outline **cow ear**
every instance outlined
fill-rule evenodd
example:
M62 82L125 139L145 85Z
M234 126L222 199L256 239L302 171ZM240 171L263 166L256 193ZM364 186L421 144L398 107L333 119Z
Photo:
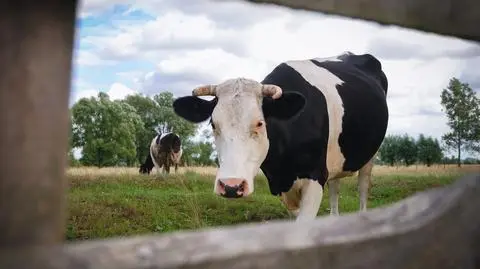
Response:
M194 123L198 123L206 120L210 117L217 102L217 97L211 100L206 100L199 98L195 96L187 96L181 97L176 99L173 103L173 108L175 113L179 116L189 121Z
M264 117L266 118L270 117L282 120L287 120L297 115L302 112L306 102L305 98L302 94L294 92L284 92L281 97L277 99L273 99L270 97L263 97L263 109Z

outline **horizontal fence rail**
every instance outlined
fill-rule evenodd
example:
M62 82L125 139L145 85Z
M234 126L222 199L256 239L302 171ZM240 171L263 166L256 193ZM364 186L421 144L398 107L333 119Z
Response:
M214 228L191 232L184 231L169 234L120 238L70 243L64 243L66 179L65 175L68 129L68 97L71 84L72 58L77 0L48 0L44 1L6 0L0 6L0 122L3 128L0 132L0 268L69 268L73 269L106 268L211 268L276 268L467 268L480 268L480 175L473 175L460 179L451 185L418 194L388 207L338 216L326 216L310 222L277 221L266 224L253 224ZM392 1L363 1L249 0L253 2L266 2L371 20L480 41L479 2L466 0L456 1L442 0L428 3L422 0Z
M348 0L242 0L250 2L279 5L297 9L301 9L365 20L381 24L400 26L413 29L440 34L453 36L474 41L480 41L480 2L476 0L365 0L358 0L354 1ZM230 0L214 0L217 1L232 1Z

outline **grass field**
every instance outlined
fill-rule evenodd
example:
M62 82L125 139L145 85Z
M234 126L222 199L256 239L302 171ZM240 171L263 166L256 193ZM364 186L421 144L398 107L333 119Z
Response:
M212 226L229 225L251 222L259 222L290 217L278 198L271 195L265 178L261 174L256 177L255 193L250 197L237 200L227 200L213 195L213 182L215 167L180 168L178 174L172 173L168 176L162 177L139 175L138 168L71 168L67 171L70 187L68 194L68 217L67 240L78 240L135 235L149 233L161 233L182 230L189 230ZM368 208L388 205L420 191L451 183L466 172L480 172L480 165L468 165L459 169L454 166L436 166L428 168L423 166L399 167L393 168L378 166L374 168L373 184L368 201ZM339 207L340 213L352 212L358 209L357 183L355 176L342 180L340 194ZM329 214L328 188L326 189L319 215Z

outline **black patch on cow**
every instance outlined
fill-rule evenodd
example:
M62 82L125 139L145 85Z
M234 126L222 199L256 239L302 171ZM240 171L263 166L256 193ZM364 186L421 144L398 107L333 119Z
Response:
M301 93L295 92L284 92L280 98L276 99L272 99L271 97L267 97L263 98L262 108L264 117L273 117L281 120L285 120L290 119L298 115L302 112L306 102L305 97Z
M346 160L343 167L344 171L355 171L359 169L369 161L379 148L384 138L387 129L388 121L388 109L386 101L386 95L388 84L386 77L381 68L381 63L370 54L358 55L341 55L342 62L327 61L323 62L312 60L315 65L326 69L344 81L343 85L337 86L337 90L343 102L344 112L342 127L342 132L339 137L339 144L342 152Z
M170 153L172 151L176 153L179 152L181 145L181 141L178 135L174 133L169 133L165 135L165 136L161 138L160 143L160 148L164 151L168 153Z
M173 108L175 113L181 117L187 120L195 123L199 123L208 119L211 115L218 101L217 96L211 100L205 100L195 96L187 96L181 97L176 99L173 103Z
M150 174L150 173L154 166L154 164L151 157L150 153L148 153L146 158L143 164L142 163L139 169L139 173L144 174Z
M285 97L294 92L301 94L305 102L302 111L295 117L288 120L282 120L266 115L266 125L270 146L266 158L261 167L268 180L271 194L277 195L290 189L297 177L313 179L324 185L328 176L326 166L326 153L328 137L328 117L325 98L321 92L304 80L296 70L284 63L277 66L262 82L276 85L282 88ZM281 106L288 106L287 101ZM292 106L296 106L296 102L292 102Z
M357 67L360 72L364 72L367 75L371 76L375 82L380 83L381 88L383 89L386 95L388 88L388 81L385 74L382 70L382 66L379 60L370 54L355 55L351 53L347 53L339 56L338 58L342 60L345 63L353 65Z

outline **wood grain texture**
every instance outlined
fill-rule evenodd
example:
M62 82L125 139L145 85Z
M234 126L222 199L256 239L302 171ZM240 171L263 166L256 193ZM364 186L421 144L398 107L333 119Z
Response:
M438 0L434 1L418 0L357 0L353 1L349 0L243 0L248 2L280 5L292 8L320 12L327 14L346 16L352 18L366 20L377 23L387 25L395 25L408 28L445 35L453 36L474 41L480 41L480 1L476 0ZM213 0L218 2L231 0Z
M157 236L146 236L123 239L110 239L79 243L71 243L59 248L50 250L42 249L38 252L31 251L33 258L6 259L9 263L0 264L2 268L15 268L36 261L36 268L102 268L106 269L149 268L169 269L178 268L213 269L282 268L324 268L335 269L358 268L388 268L393 269L434 268L438 269L455 268L471 269L480 267L480 215L477 208L480 203L480 175L473 175L459 180L451 186L433 189L413 196L388 207L375 209L362 213L353 213L341 216L326 216L311 222L301 223L282 221L259 225L253 224L207 229L195 232L179 232Z
M64 179L66 160L69 115L68 102L70 87L76 1L64 0L30 1L26 0L1 1L0 8L0 123L2 127L0 134L0 247L17 247L35 244L53 244L63 241L66 215L64 206L65 184Z

